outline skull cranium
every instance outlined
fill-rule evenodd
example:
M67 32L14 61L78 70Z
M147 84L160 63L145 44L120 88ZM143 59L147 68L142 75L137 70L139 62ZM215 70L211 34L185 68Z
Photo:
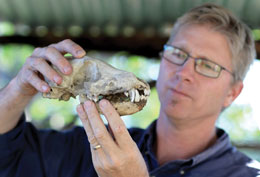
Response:
M92 100L97 103L104 98L110 101L119 114L120 115L127 115L132 114L141 110L145 106L148 97L150 93L150 88L148 84L144 81L138 78L132 73L117 69L106 63L100 60L91 58L86 56L81 59L76 59L68 60L72 63L73 70L72 74L68 75L62 74L55 66L54 68L63 78L63 82L59 85L53 82L46 79L51 88L51 91L43 94L43 97L56 99L68 101L71 97L75 98L78 94L81 103L87 100ZM100 111L98 104L96 104L99 111Z

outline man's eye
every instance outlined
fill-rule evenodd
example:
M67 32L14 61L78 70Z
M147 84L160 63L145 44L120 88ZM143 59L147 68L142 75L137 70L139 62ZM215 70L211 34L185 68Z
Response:
M209 69L213 69L214 71L214 69L211 65L207 63L203 63L203 67Z
M174 53L172 54L179 58L184 59L186 58L186 55L181 53Z

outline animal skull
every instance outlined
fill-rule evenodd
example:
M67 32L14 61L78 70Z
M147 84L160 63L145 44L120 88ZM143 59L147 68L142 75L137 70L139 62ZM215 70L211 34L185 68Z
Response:
M144 81L138 78L132 73L117 69L106 63L100 60L91 58L86 56L81 59L69 59L70 63L72 64L73 70L72 74L68 75L62 74L54 65L53 67L63 78L63 82L59 85L45 78L52 90L48 93L43 93L43 97L56 99L68 101L71 97L75 97L79 94L79 99L81 103L87 100L91 100L98 103L102 98L109 100L120 115L129 115L139 111L146 105L147 99L150 94L150 88L148 84ZM100 111L98 104L96 104L99 111Z

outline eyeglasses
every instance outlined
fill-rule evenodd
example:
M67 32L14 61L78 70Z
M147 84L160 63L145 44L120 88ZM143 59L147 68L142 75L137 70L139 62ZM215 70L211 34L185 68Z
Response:
M195 60L195 64L194 67L196 72L207 77L214 78L218 78L222 70L224 70L231 74L233 76L234 76L233 73L224 67L214 62L207 59L201 58L196 58L191 56L186 52L174 46L168 45L164 45L164 50L162 54L162 57L172 63L177 65L181 66L189 59L187 58L191 58Z

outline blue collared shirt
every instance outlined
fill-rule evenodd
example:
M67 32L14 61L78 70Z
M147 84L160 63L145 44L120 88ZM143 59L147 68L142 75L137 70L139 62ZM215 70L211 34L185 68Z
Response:
M26 123L23 116L15 129L0 136L0 177L87 177L98 177L92 164L90 148L84 129L81 127L76 127L69 131L64 132L60 132L53 130L38 130L30 123ZM236 148L231 145L228 135L223 130L218 129L217 133L218 139L215 144L203 152L189 159L183 160L176 160L160 166L153 151L153 145L156 140L156 132L155 134L156 120L147 129L131 128L129 131L132 137L137 144L144 158L149 170L150 176L165 177L254 177L259 177L260 173L258 167L260 166L258 162L252 160L243 154L239 152Z

